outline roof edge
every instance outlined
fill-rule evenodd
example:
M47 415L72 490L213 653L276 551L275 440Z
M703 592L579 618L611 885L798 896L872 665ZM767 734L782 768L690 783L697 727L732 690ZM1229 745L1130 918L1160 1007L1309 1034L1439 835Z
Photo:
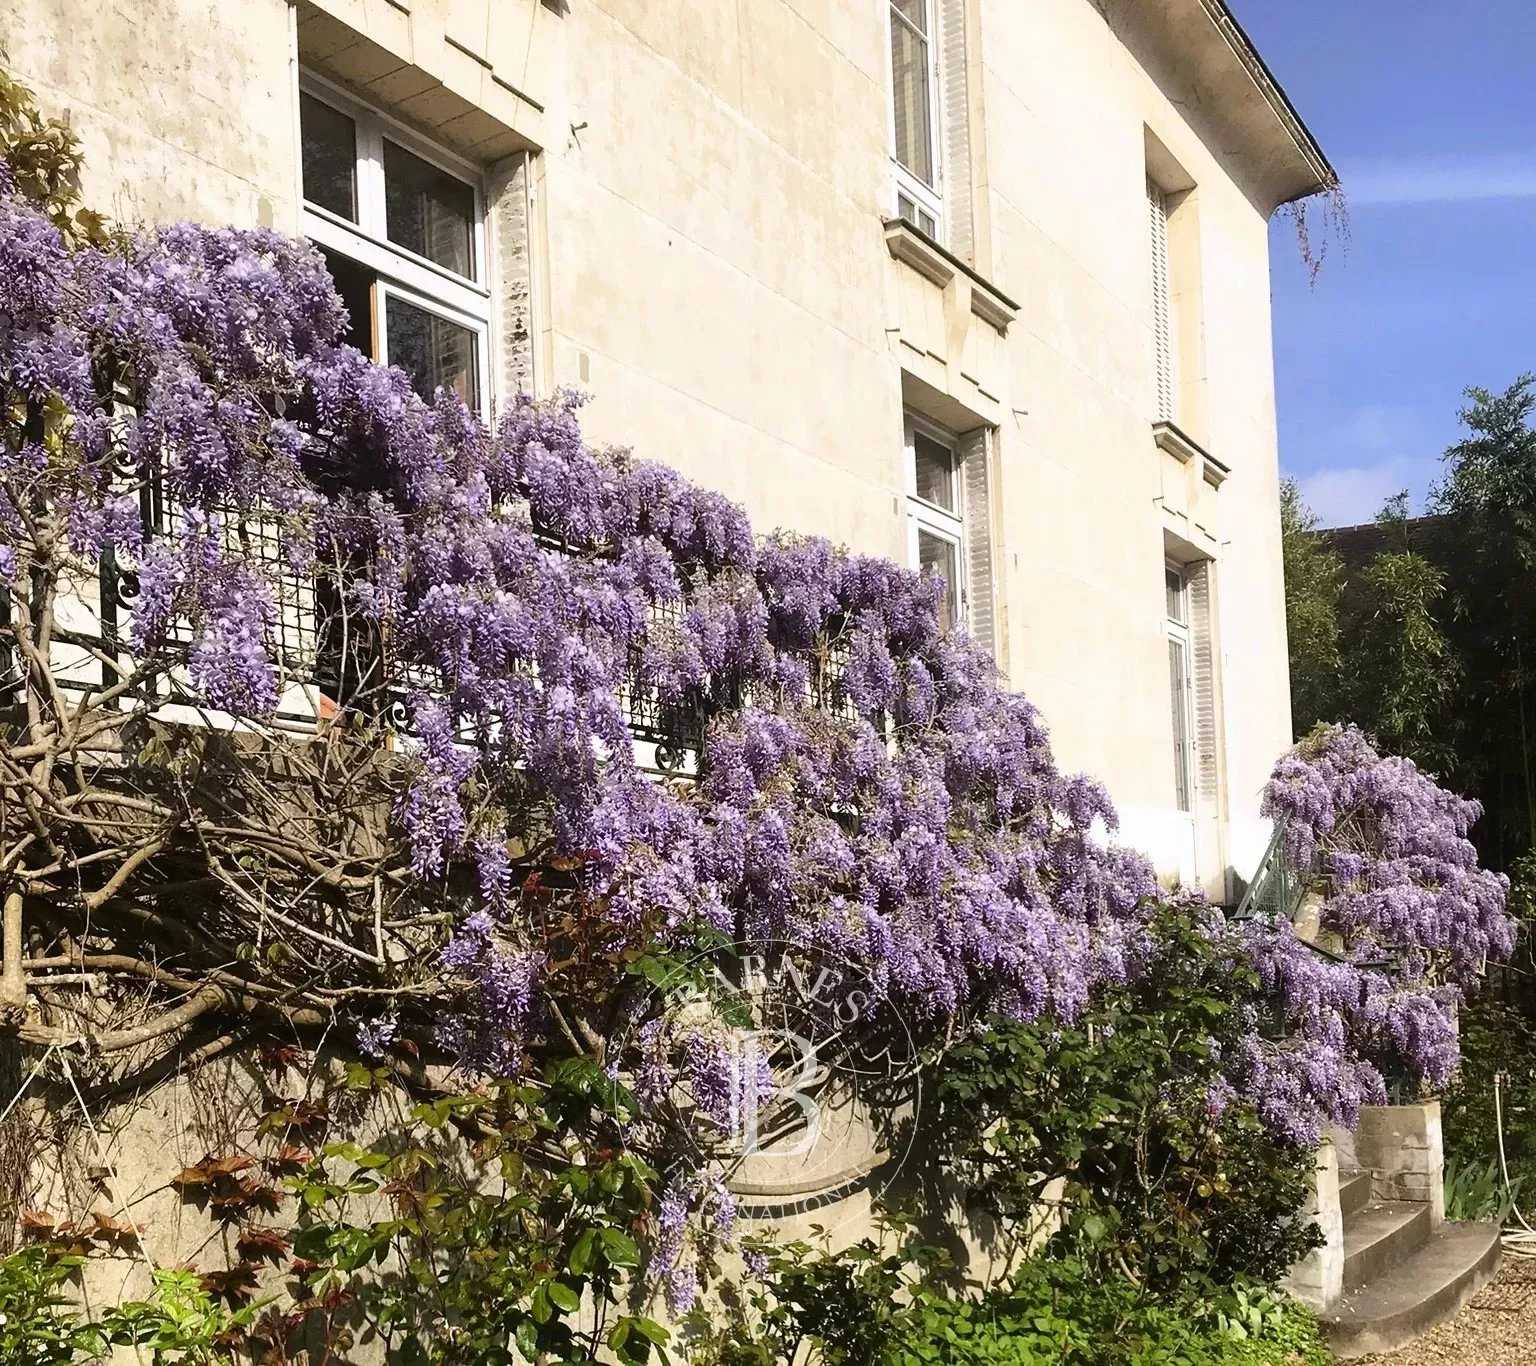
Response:
M1310 167L1316 183L1310 188L1290 196L1280 203L1292 202L1334 189L1340 184L1337 172L1253 42L1224 0L1201 0L1202 7L1223 36L1291 137L1302 156Z

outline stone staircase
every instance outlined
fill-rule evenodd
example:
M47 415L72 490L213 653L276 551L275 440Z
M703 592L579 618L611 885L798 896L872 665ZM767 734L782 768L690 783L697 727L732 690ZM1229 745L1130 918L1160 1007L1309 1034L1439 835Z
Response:
M1324 1308L1319 1317L1337 1356L1346 1360L1399 1347L1455 1313L1494 1276L1500 1261L1499 1226L1492 1224L1460 1224L1443 1222L1433 1201L1376 1198L1371 1170L1338 1172L1338 1202L1342 1215L1342 1293Z

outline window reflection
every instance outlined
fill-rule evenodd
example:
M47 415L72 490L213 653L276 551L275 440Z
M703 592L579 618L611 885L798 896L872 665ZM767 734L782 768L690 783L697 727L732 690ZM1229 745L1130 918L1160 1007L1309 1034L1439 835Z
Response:
M916 490L918 497L948 512L957 512L954 485L952 452L944 445L919 432L914 436L914 455Z
M301 142L303 195L310 202L353 222L358 220L356 196L356 132L353 120L307 93L300 95Z
M387 297L387 341L389 362L403 369L410 377L417 392L430 401L439 386L455 392L472 410L479 407L479 381L476 351L476 334L471 330L392 294Z
M373 314L373 289L376 277L372 271L339 253L322 246L320 250L338 293L348 313L348 323L338 340L355 347L371 358L378 359Z
M462 276L474 277L473 226L475 209L474 192L469 185L389 141L384 140L386 229L389 240Z
M956 596L959 582L958 573L958 547L952 540L921 529L918 533L918 553L920 572L925 576L936 575L944 581L945 587L939 607L940 628L947 632L953 629L957 621Z
M895 149L897 161L923 183L930 186L935 184L928 42L926 31L926 0L895 0L891 21L892 67Z

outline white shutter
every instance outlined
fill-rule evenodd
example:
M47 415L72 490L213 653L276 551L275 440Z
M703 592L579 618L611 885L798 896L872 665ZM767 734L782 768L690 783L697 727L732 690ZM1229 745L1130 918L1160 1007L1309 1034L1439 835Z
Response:
M1167 197L1149 178L1147 185L1150 226L1153 315L1157 417L1159 421L1174 421L1175 378L1167 219Z
M989 463L991 445L988 429L982 428L962 436L957 445L964 491L964 516L967 592L967 625L972 637L996 658L997 644L995 579L995 555Z
M939 39L939 69L944 205L948 231L945 244L961 259L974 265L974 235L967 46L965 22L966 0L940 0Z
M1211 565L1207 561L1191 571L1188 576L1191 613L1191 631L1193 651L1193 693L1197 755L1198 790L1205 801L1215 801L1217 794L1218 772L1218 740L1216 675L1212 623L1211 582Z

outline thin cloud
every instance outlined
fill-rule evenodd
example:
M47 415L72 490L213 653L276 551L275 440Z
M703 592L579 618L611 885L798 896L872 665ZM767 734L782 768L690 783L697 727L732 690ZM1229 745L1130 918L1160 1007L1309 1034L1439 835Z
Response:
M1439 434L1426 414L1411 406L1386 403L1365 403L1340 415L1328 425L1326 443L1316 443L1309 452L1308 469L1296 471L1303 498L1324 526L1352 525L1371 520L1388 498L1407 488L1414 510L1422 510L1428 490L1440 474L1440 458L1423 452L1437 444Z
M1405 488L1409 491L1411 506L1415 512L1422 511L1428 490L1438 475L1439 460L1389 458L1376 462L1326 468L1302 476L1299 481L1303 499L1324 526L1354 525L1372 520L1387 499Z
M1536 199L1536 157L1529 154L1501 154L1449 159L1362 163L1346 169L1341 181L1350 206L1400 206L1465 203L1494 200Z

